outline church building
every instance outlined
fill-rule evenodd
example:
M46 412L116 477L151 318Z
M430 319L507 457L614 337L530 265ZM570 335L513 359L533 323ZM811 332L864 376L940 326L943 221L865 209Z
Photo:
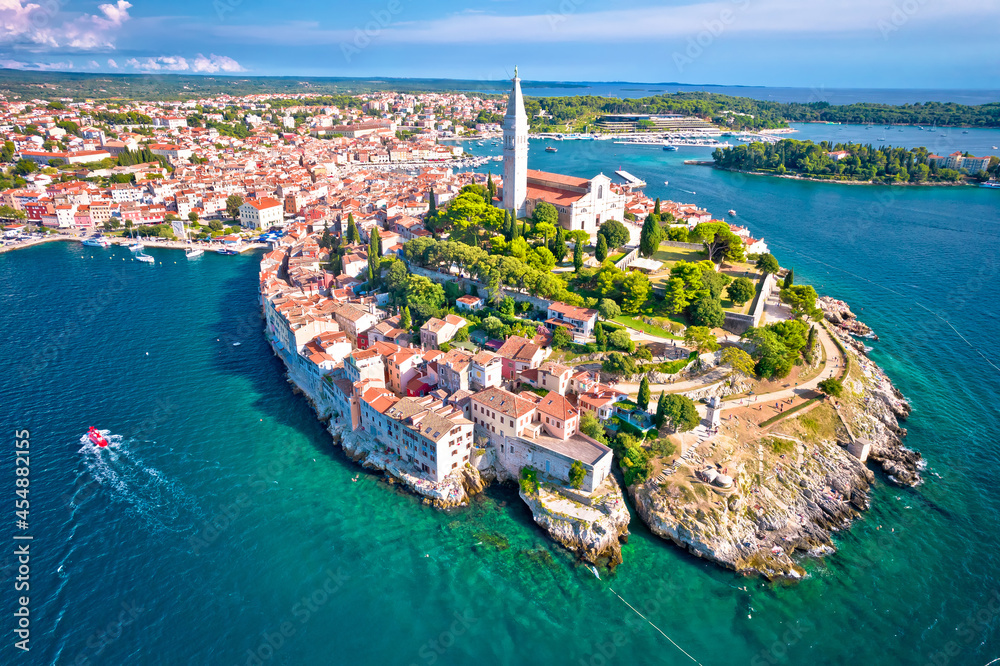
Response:
M569 231L582 230L595 237L601 224L610 219L624 221L626 197L611 190L611 178L601 174L590 179L574 177L528 169L528 122L516 67L504 120L503 133L503 207L508 210L514 210L519 218L532 215L536 206L543 201L552 204L558 212L560 226Z

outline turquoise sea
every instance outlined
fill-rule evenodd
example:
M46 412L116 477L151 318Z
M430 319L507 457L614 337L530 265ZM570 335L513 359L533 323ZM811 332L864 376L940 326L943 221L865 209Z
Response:
M469 508L444 513L430 508L358 468L335 449L303 398L293 392L263 338L256 291L257 258L208 255L188 263L179 251L151 249L159 265L132 263L128 251L56 243L0 255L0 419L7 431L0 492L8 493L5 539L12 545L14 429L31 431L31 653L13 649L13 546L4 546L1 664L424 664L884 664L985 664L1000 656L1000 605L998 399L995 341L1000 335L998 272L1000 268L1000 192L978 189L841 186L742 176L681 163L708 150L672 153L597 142L562 142L557 154L545 154L532 143L531 166L582 176L623 168L649 181L649 194L701 204L719 216L731 207L801 280L847 301L881 337L872 354L914 404L907 441L928 459L927 483L909 491L878 481L870 513L837 538L838 554L806 565L810 577L794 587L740 579L653 536L636 519L618 571L598 579L534 525L512 488L495 488ZM112 430L116 444L100 454L80 441L89 424Z

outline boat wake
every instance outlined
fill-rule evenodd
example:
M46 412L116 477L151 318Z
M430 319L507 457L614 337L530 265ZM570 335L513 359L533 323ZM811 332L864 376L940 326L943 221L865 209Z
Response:
M136 516L153 531L184 532L204 517L196 500L175 481L168 478L159 470L146 464L131 448L132 442L124 440L122 435L104 434L109 444L106 448L96 447L85 434L80 441L82 445L79 451L84 460L84 469L80 471L76 485L79 489L71 501L71 506L75 510L92 501L101 501L100 497L106 493L115 504L124 505L126 514ZM92 487L95 482L103 492L94 492Z

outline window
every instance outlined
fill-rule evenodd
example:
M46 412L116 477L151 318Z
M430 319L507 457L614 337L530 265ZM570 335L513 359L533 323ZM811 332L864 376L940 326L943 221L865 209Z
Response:
M599 185L597 193L597 198L602 200L603 196L603 185Z

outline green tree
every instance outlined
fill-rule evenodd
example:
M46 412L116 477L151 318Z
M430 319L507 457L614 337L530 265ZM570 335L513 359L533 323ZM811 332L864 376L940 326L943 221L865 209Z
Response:
M607 345L607 338L603 326L600 322L597 322L594 328L595 341L600 350L605 350Z
M233 194L226 198L226 211L229 218L235 220L239 217L239 210L244 202L244 198L236 194Z
M666 421L666 394L662 390L658 400L654 418L654 423L658 429L663 427Z
M780 296L781 300L790 306L795 317L808 317L817 320L822 317L822 311L816 307L816 301L818 296L814 288L810 285L793 285L781 290Z
M556 235L552 243L551 251L557 263L561 263L567 254L568 250L565 240L565 234L562 226L557 226Z
M759 256L755 264L757 270L765 274L775 274L779 272L780 268L779 264L775 257L770 252Z
M370 232L368 252L368 278L370 286L374 286L379 275L380 270L381 260L379 249L379 243L380 237L378 233L378 227L373 227Z
M608 345L615 348L626 352L630 354L634 353L635 349L635 344L632 340L627 331L623 329L618 329L607 335L607 341Z
M197 226L199 221L199 217L196 211L191 211L188 215L189 222L193 226Z
M684 281L680 278L672 278L668 281L666 290L665 301L668 313L676 315L679 314L685 310L689 304Z
M842 382L838 379L830 377L819 382L818 387L824 394L833 397L839 397L843 394L844 388Z
M699 327L717 328L722 326L725 320L725 314L719 301L710 297L709 295L705 295L693 304L690 315L693 322Z
M662 229L652 213L646 219L643 225L640 238L640 254L644 257L648 258L653 256L657 250L662 240Z
M602 362L602 371L610 374L619 375L633 375L637 373L637 366L635 362L631 357L621 353L616 352L607 355Z
M746 277L738 277L727 287L727 293L730 299L737 305L741 305L752 299L755 293L754 283Z
M723 349L720 359L720 364L728 366L736 373L740 374L746 377L753 377L755 373L755 363L752 357L745 351L737 347L730 346Z
M644 410L648 410L648 406L651 399L651 395L649 383L647 376L643 374L638 392L637 401L640 408Z
M687 346L695 348L698 354L702 354L717 351L719 347L718 342L711 329L705 326L689 326L685 331L684 343Z
M571 464L568 477L569 479L570 486L575 489L579 489L581 488L586 477L586 470L583 465L579 460L574 460Z
M794 280L794 274L792 269L788 269L783 281L782 288L786 289L793 286Z
M24 176L33 173L38 170L38 165L33 161L25 159L20 159L15 165L13 171L17 175Z
M601 317L606 320L612 320L621 315L621 309L616 301L608 298L605 298L600 300L598 307L598 311Z
M487 192L488 196L487 203L491 205L497 193L497 189L495 184L492 178L492 174L488 172L487 188Z
M608 244L605 236L599 234L595 252L595 258L600 263L604 262L608 255Z
M583 411L580 418L580 431L586 435L604 444L607 444L607 440L604 427L602 423L592 411Z
M332 235L327 224L325 222L324 227L319 243L319 247L326 249L333 249L334 243Z
M404 306L402 310L400 321L400 328L404 330L410 330L412 326L412 320L409 309L408 307Z
M686 432L696 427L701 422L701 418L692 399L686 396L675 394L666 396L664 408L664 420L676 432Z
M353 213L349 213L348 218L348 225L346 235L348 244L354 244L360 242L360 235L354 219Z
M556 349L562 349L572 343L572 337L568 329L562 326L556 326L552 333L552 339L551 346Z
M208 224L209 229L215 232L220 232L224 229L224 224L219 220L211 220Z
M26 218L26 214L22 211L16 209L8 205L0 205L0 219L7 220L22 220Z
M558 226L558 211L553 204L544 201L537 204L533 212L532 218L536 226L540 224L551 224L553 227Z
M627 244L631 238L628 230L623 223L616 220L609 220L601 224L598 234L606 239L608 248L618 248Z
M583 242L577 241L574 247L573 257L574 269L577 275L584 266L585 256L584 258Z
M622 291L623 295L622 306L622 311L629 314L634 314L638 312L646 302L651 286L648 277L644 274L638 271L631 271L625 277L622 283Z

